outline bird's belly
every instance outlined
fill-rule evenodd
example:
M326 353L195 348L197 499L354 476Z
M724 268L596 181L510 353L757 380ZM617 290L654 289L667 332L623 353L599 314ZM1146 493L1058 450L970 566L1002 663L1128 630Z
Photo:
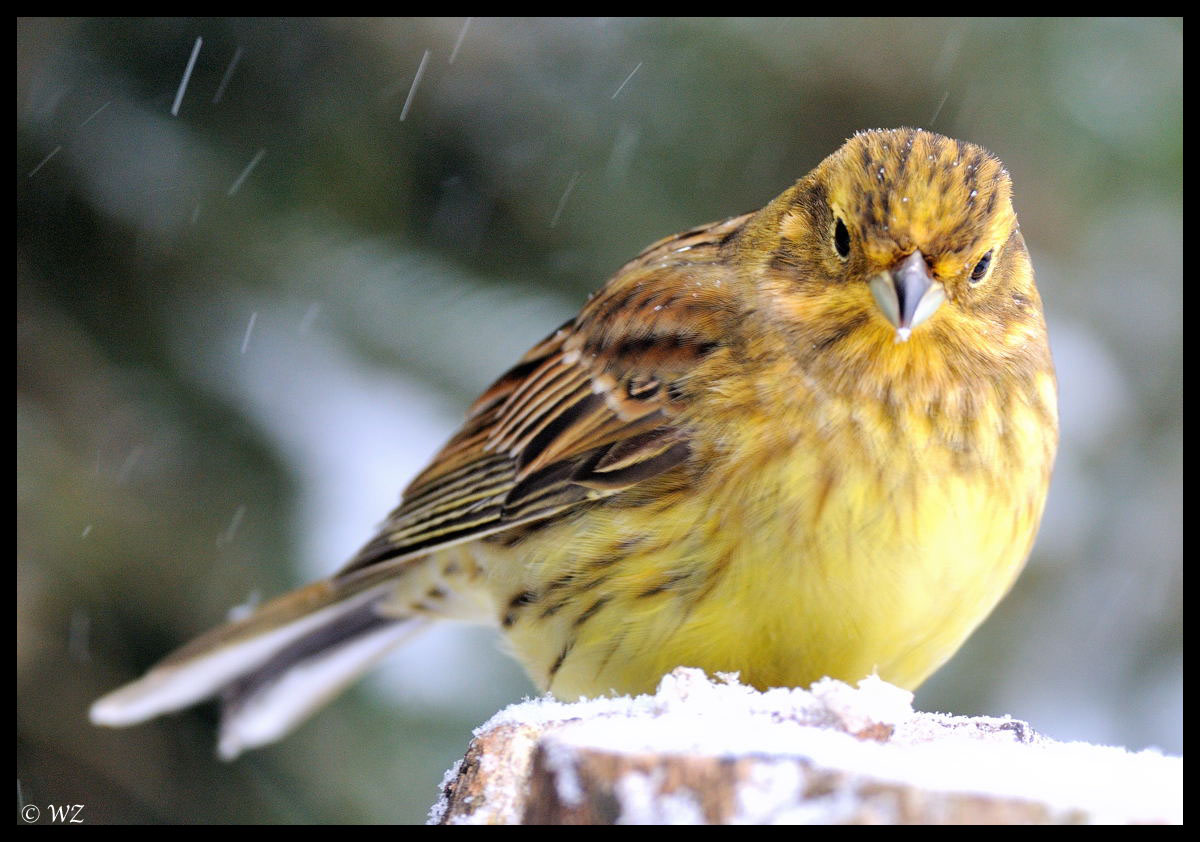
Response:
M825 675L853 682L873 672L900 686L915 687L952 655L1010 587L1027 556L1043 500L1015 500L988 477L911 464L883 473L777 460L729 477L719 505L697 509L694 494L652 512L641 506L594 508L589 516L545 532L522 548L527 558L520 575L493 582L500 619L512 647L535 681L560 697L652 691L663 674L680 665L741 674L742 681L757 686L805 686Z
M804 686L826 675L852 682L874 672L898 686L915 688L954 653L1012 585L1027 555L1037 518L1020 516L993 486L977 477L889 477L886 489L875 476L842 475L820 491L820 503L793 495L780 495L791 503L772 521L764 519L758 534L763 540L749 540L737 549L739 567L699 610L696 627L707 627L717 643L713 652L726 670L740 670L743 681L758 686Z

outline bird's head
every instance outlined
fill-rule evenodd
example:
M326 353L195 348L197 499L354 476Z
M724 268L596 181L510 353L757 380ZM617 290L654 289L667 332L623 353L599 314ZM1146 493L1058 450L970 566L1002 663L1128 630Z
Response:
M754 218L742 245L753 264L755 282L801 354L811 349L853 371L855 359L906 367L914 357L938 358L942 365L962 364L979 355L1001 356L1026 344L1044 347L1044 326L1031 266L1011 202L1011 180L1002 163L983 148L922 130L898 129L860 132Z

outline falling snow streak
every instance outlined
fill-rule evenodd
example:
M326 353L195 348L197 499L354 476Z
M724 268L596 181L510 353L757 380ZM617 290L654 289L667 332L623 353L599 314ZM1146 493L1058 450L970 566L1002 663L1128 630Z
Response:
M231 544L241 523L246 511L246 505L239 505L236 510L228 526L217 539L217 546L223 546Z
M79 129L85 126L112 104L112 100L109 100L101 106L95 111L79 125Z
M453 64L473 19L472 17L467 17L461 30L458 36L449 59L449 64Z
M577 183L581 175L581 171L576 171L571 178L571 179L560 199L556 210L550 224L551 228L556 227L562 214L567 202Z
M55 147L47 156L28 173L28 177L32 177L47 163L62 149L61 145Z
M319 315L322 308L320 302L314 302L310 304L301 320L299 327L299 332L303 335L308 333L316 319Z
M256 321L257 315L256 311L251 314L242 343L240 352L243 356L246 353Z
M135 446L125 459L117 474L116 481L117 485L124 485L143 454L144 450L143 446Z
M401 122L405 120L415 93L420 82L431 54L431 50L425 50L415 75L402 110L400 118Z
M643 64L643 62L639 62L612 95L611 99L615 100L621 92L637 72L639 71Z
M928 124L929 128L931 128L938 117L949 96L949 91L946 91L942 96L935 111Z
M240 188L253 169L255 168L265 155L266 151L264 148L259 150L253 158L247 165L239 176L230 187L227 193L230 197L237 193Z
M238 46L225 72L212 101L213 104L219 104L223 96L224 92L243 53L243 48Z
M171 116L177 116L184 95L197 58L202 45L202 38L198 36L187 64L171 110Z

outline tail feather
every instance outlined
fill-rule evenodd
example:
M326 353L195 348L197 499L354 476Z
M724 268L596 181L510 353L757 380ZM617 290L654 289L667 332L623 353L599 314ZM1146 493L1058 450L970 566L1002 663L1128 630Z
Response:
M164 659L143 677L95 701L89 713L94 724L117 727L136 724L164 713L180 710L225 691L232 733L246 733L229 744L246 747L267 742L247 735L266 732L263 723L248 731L244 723L263 719L262 700L272 698L283 701L279 691L292 669L312 670L336 683L330 688L314 687L283 706L295 712L287 718L289 728L368 667L422 623L414 619L377 617L375 610L395 585L374 575L319 582L269 602L243 620L214 629Z
M256 748L280 739L324 705L405 639L424 628L428 621L422 618L391 619L378 616L375 601L358 606L320 629L303 637L281 650L270 660L226 687L222 693L221 720L218 751L223 760L231 760L247 749Z

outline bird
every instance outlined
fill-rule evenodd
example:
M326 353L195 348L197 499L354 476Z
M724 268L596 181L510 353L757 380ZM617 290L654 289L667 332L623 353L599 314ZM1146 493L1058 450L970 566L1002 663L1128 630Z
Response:
M411 635L443 619L494 625L538 688L560 698L652 692L661 677L680 665L736 674L754 688L801 687L827 676L853 682L871 674L913 690L954 654L1012 586L1030 553L1042 516L1058 441L1057 383L1031 260L1013 208L1011 177L1003 164L983 147L916 128L858 131L809 173L759 210L661 238L617 270L575 316L535 345L477 399L460 429L411 482L373 539L334 575L265 603L247 617L209 631L92 705L89 716L99 726L127 726L218 696L222 704L218 752L227 759L282 737Z

